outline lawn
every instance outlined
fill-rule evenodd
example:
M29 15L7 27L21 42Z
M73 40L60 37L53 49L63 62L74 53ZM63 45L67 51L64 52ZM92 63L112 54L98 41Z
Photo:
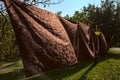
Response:
M85 62L82 62L77 64L63 69L59 69L52 71L37 75L27 78L24 77L23 67L22 66L22 62L20 61L8 63L0 63L0 80L120 80L120 48L110 48L109 53L103 57L102 57L97 60L97 64L94 63L94 60L89 61Z

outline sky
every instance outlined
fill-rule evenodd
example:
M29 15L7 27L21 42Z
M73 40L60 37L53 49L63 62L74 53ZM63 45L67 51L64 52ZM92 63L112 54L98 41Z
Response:
M41 5L39 7L47 10L51 12L56 13L60 11L62 11L62 12L61 16L65 16L67 13L70 17L71 16L73 15L75 11L79 11L83 9L82 8L85 6L88 6L89 2L91 4L96 4L94 5L99 6L100 5L100 1L102 0L62 0L64 1L59 4L54 5L50 5L48 8L48 6L44 7ZM58 0L56 0L56 1L57 1Z

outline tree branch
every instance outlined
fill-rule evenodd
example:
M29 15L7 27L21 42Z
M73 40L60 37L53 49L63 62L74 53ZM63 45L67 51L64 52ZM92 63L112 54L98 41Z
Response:
M51 2L48 0L43 0L41 1L36 2L31 4L34 5L39 4L48 5L52 5L59 4L64 0L59 0L56 2Z

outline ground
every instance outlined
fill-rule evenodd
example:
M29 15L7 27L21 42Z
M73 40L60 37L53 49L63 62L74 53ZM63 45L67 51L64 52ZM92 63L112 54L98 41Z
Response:
M25 78L24 73L24 72L21 60L15 62L5 63L0 63L0 80L120 80L120 48L110 48L109 53L106 55L102 57L101 57L97 60L97 64L94 63L94 60L89 61L81 62L77 64L63 69L59 69L45 73L37 75L27 78Z

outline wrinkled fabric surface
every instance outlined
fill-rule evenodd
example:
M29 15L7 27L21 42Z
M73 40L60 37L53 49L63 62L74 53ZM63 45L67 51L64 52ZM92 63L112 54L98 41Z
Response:
M29 5L18 1L16 0L4 0L5 2L6 7L8 11L12 25L14 29L19 47L20 52L23 63L26 76L29 76L43 72L51 70L58 68L61 68L67 66L73 65L81 61L88 60L96 57L96 55L99 56L105 55L107 50L107 47L105 39L103 34L101 33L99 36L95 34L95 31L94 31L88 26L82 23L74 22L69 21L63 18L45 10L40 9L34 6Z

